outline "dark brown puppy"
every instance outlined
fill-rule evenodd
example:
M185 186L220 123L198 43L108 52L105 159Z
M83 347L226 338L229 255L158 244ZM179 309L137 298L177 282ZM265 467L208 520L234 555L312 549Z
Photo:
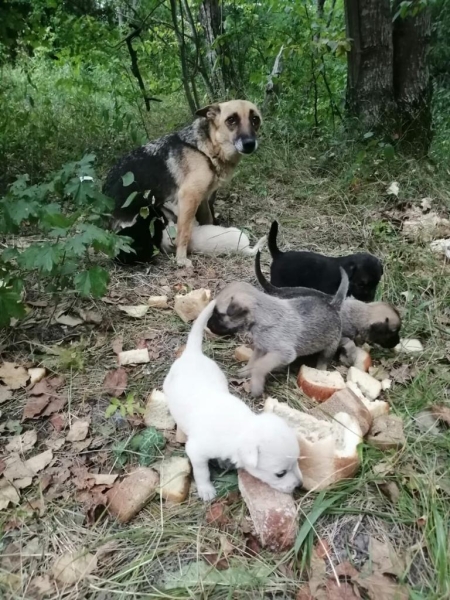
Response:
M146 249L153 243L157 246L158 240L154 239L150 220L164 216L177 224L176 258L179 265L189 265L187 249L195 216L201 224L213 224L213 219L209 204L210 199L218 188L231 177L242 155L250 154L257 149L256 135L261 123L261 116L256 106L248 101L235 100L211 105L197 111L198 118L190 125L175 133L170 134L133 151L116 164L108 174L103 191L117 202L113 217L112 228L121 234L126 228L126 234L133 238L133 250ZM124 185L124 176L131 171L132 175L130 185ZM136 261L148 259L148 251L136 256ZM146 217L147 209L152 213Z
M272 224L268 238L268 245L273 261L271 267L271 283L278 287L294 287L301 286L318 290L331 295L336 293L341 281L340 270L341 266L346 272L349 279L349 286L348 295L365 302L374 301L376 289L383 273L382 263L379 259L368 253L358 253L341 257L330 257L307 251L293 251L283 252L278 249L277 242L278 224L275 220Z

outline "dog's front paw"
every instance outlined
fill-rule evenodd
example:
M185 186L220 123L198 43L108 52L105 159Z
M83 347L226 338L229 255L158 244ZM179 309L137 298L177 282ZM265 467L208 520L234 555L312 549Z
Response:
M251 372L251 368L247 367L249 366L244 366L238 370L238 376L241 378L246 378L250 376Z
M252 396L256 398L257 398L263 395L264 389L264 382L256 381L252 380L250 386L250 391Z
M190 259L186 258L177 258L177 266L189 268L193 266L192 262Z
M201 499L206 502L210 501L215 498L216 494L216 491L212 483L208 482L200 485L197 485L197 488L198 494Z

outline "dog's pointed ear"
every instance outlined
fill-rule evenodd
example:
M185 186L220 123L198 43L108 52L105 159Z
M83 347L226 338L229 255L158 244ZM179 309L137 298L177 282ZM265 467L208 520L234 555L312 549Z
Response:
M239 447L238 452L239 459L241 463L242 467L258 468L257 467L259 455L259 449L255 442L250 437L244 441Z
M209 105L199 109L196 111L196 115L199 116L206 118L209 120L215 120L215 119L220 113L220 106L217 102L213 104Z

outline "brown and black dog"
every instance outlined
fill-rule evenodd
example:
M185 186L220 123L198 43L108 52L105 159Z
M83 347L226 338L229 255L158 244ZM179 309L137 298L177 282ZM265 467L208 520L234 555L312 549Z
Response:
M106 179L103 191L116 201L112 226L113 230L133 238L133 255L122 252L117 259L123 262L145 262L151 258L154 247L160 246L164 225L158 228L149 226L152 219L177 221L176 257L178 265L190 265L187 250L195 217L201 225L214 223L209 202L216 190L231 177L242 155L253 153L257 148L257 134L262 121L261 115L255 104L242 100L234 100L210 105L197 111L197 117L188 127L142 146L120 160L111 170ZM123 177L129 172L133 172L133 182L125 187Z

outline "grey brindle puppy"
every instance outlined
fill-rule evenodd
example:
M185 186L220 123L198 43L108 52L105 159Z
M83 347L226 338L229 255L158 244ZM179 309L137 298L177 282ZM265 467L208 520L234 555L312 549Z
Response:
M317 368L326 369L328 363L336 353L341 337L341 307L348 290L348 276L341 268L341 283L335 296L318 297L312 296L289 299L282 299L266 295L246 282L236 282L229 285L218 295L214 311L207 325L213 333L224 335L248 330L253 337L254 352L248 364L242 371L242 375L251 375L251 394L257 397L263 393L266 377L271 371L290 364L299 356L319 354Z

